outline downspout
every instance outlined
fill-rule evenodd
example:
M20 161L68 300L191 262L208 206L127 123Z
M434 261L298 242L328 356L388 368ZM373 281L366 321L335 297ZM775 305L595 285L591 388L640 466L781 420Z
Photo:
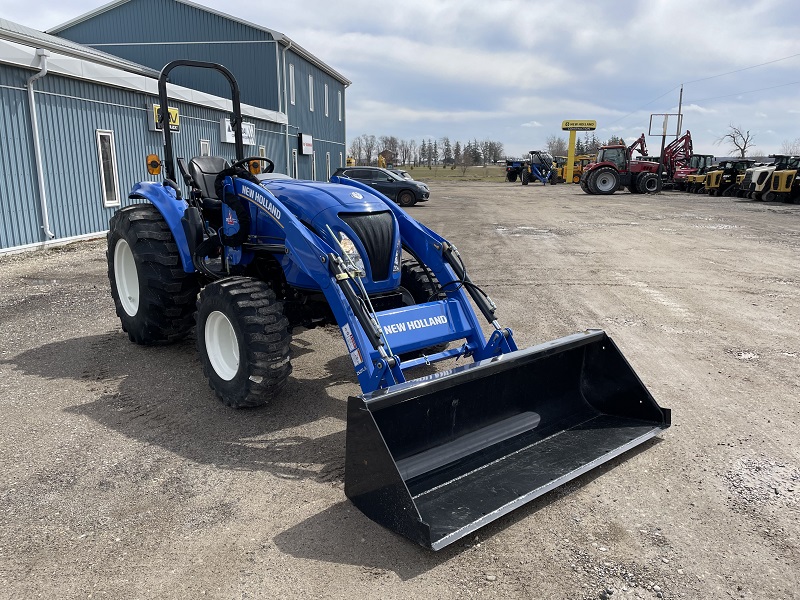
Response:
M287 122L285 126L285 136L287 175L291 175L291 157L289 141L289 117L287 84L286 57L286 53L291 47L293 43L291 39L289 39L289 44L282 50L283 74L283 83L284 107L286 112Z
M46 236L51 240L56 237L50 228L47 203L46 190L43 170L38 127L38 121L35 101L33 84L37 80L44 77L48 73L47 64L47 58L50 54L46 49L36 48L36 54L39 58L40 70L27 80L27 85L30 116L33 138L33 143L38 183L38 187L41 211L42 215L42 228Z

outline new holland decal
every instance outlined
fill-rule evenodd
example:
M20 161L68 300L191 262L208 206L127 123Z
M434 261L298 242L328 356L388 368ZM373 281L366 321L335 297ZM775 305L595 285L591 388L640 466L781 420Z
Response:
M258 206L262 208L277 221L279 225L284 226L280 223L281 215L280 209L271 202L267 197L251 188L247 186L243 185L239 195L247 199L254 201Z
M447 316L443 315L397 323L384 325L382 327L384 334L388 335L417 329L421 329L438 325L443 325L448 323Z

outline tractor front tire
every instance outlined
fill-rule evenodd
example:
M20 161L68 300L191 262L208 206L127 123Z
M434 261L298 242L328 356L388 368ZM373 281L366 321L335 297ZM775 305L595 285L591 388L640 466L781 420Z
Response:
M506 179L507 181L512 183L516 182L517 178L517 174L515 173L510 172L506 174Z
M588 184L591 190L595 193L601 195L609 195L614 193L619 186L620 181L619 174L616 170L610 167L602 167L593 172Z
M641 173L637 178L637 186L640 193L646 194L650 194L659 192L661 188L661 180L658 174L647 172L645 173Z
M524 185L528 185L530 180L530 174L526 169L522 171L521 176L521 184Z
M414 260L403 260L401 268L401 285L411 296L413 303L406 304L421 304L431 301L442 300L447 297L441 290L437 277L431 270ZM443 343L426 349L428 354L433 354L445 350L449 344ZM401 358L415 358L420 353L410 353Z
M203 371L211 387L222 402L234 408L257 407L265 404L284 387L291 372L289 323L283 312L283 307L270 287L262 281L246 277L231 277L208 284L201 293L197 305L197 346Z
M132 205L116 212L110 220L107 247L108 276L116 311L123 329L134 343L145 345L157 345L175 342L186 336L194 324L193 318L199 286L196 275L184 271L175 240L164 218L155 206L149 203Z

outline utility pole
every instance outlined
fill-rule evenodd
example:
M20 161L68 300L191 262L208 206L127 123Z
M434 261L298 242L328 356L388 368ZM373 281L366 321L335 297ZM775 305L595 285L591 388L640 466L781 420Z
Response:
M680 137L681 133L682 123L682 113L681 115L682 106L683 84L681 84L678 111L677 128L676 137Z

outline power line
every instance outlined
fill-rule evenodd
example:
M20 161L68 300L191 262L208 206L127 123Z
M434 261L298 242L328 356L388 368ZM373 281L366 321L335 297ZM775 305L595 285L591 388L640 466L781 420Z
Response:
M793 82L752 90L746 91L720 96L707 98L699 100L689 101L685 101L685 104L705 102L706 101L725 98L762 91L783 87L791 85L795 85L800 84L800 81Z
M748 70L786 60L793 58L800 57L800 53L780 58L720 74L688 81L680 85L674 87L663 94L646 103L635 109L631 112L610 123L609 126L617 123L636 113L643 108L651 104L684 85L712 79ZM693 101L695 103L735 96L782 87L790 85L794 85L800 82L794 82L775 86L742 92L716 97Z
M686 84L699 82L720 77L731 74L737 73L759 67L789 59L791 58L800 57L800 53L780 58L755 65L720 74L698 79L684 82Z

